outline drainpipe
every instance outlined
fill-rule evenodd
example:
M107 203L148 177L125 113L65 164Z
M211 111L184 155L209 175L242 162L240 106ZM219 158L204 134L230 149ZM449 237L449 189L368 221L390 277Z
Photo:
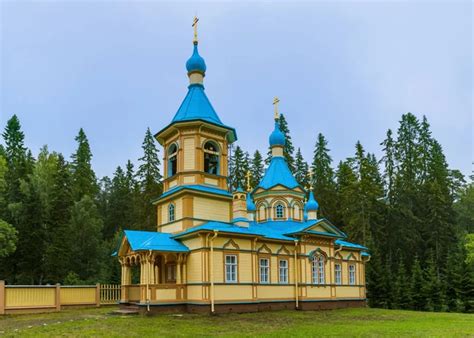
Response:
M218 230L214 230L214 234L210 239L210 278L211 288L210 292L211 304L211 313L215 313L214 302L214 275L213 256L214 251L213 248L213 242L215 238L216 238L218 234Z
M147 270L148 270L147 276L146 287L146 295L147 301L146 299L147 307L147 312L151 311L150 310L150 302L149 287L149 283L151 271L151 265L150 263L152 254L152 250L149 250L148 259L148 266Z
M299 302L298 291L299 293L298 286L298 267L297 254L298 240L295 240L294 258L295 264L294 262L295 268L294 267L295 289L295 296L296 308L297 310L299 306Z

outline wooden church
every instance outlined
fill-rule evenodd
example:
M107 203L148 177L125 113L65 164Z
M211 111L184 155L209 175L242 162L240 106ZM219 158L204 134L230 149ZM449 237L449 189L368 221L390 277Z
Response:
M163 194L153 202L157 210L157 232L124 230L116 254L121 264L122 306L136 305L141 312L178 311L201 312L241 312L274 309L322 309L364 306L366 298L365 275L365 263L371 258L366 247L345 241L347 236L324 218L318 218L318 205L311 190L301 186L291 173L283 154L285 138L278 124L278 109L275 101L275 127L269 138L272 155L271 162L258 186L230 191L228 187L228 148L237 138L235 129L223 123L206 96L203 83L206 71L205 61L199 54L195 19L194 30L193 52L186 64L189 81L188 92L169 125L160 130L155 136L164 149L164 167Z

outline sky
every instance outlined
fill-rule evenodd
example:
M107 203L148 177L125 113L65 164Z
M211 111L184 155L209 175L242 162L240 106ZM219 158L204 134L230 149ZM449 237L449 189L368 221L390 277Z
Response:
M269 135L273 128L273 97L280 97L280 110L287 118L294 146L300 148L306 160L310 162L317 134L322 132L328 140L334 165L355 153L355 143L359 140L367 151L382 156L380 144L389 128L396 130L402 113L411 112L420 118L426 114L434 136L442 145L451 168L459 169L466 175L471 173L473 157L473 72L472 5L470 1L432 2L428 1L258 2L57 1L0 1L0 130L14 113L19 116L26 138L26 144L36 155L43 144L69 157L76 149L75 137L82 126L88 136L93 154L93 167L99 177L113 174L115 168L130 159L135 163L142 154L141 145L147 126L155 133L170 122L186 94L188 82L184 63L192 54L192 18L199 15L199 47L207 65L205 81L206 93L224 124L236 127L239 146L252 153L257 149L266 154Z

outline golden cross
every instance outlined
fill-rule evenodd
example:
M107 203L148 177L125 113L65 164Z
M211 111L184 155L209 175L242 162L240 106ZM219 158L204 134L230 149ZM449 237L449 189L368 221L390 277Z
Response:
M199 20L200 19L196 16L195 15L192 26L194 29L194 37L193 42L197 43L198 42L197 33L197 24Z
M278 106L278 103L281 101L277 98L279 97L275 97L273 101L274 109L274 117L276 121L279 117Z
M250 171L247 171L246 175L247 183L247 190L249 193L251 189L250 185L250 181L251 175Z

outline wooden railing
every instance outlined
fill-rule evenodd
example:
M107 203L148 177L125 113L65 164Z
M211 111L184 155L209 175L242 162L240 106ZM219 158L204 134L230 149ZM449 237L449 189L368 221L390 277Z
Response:
M0 315L8 313L22 313L52 311L60 311L62 308L74 306L97 306L111 304L116 304L120 301L121 291L120 285L103 285L99 284L93 285L67 286L63 286L59 284L53 285L5 285L5 282L0 280Z
M152 302L162 302L183 300L187 298L186 290L186 286L181 284L150 284L148 285L122 285L122 290L123 294L122 301L135 302L144 301L148 300Z
M101 305L112 304L116 304L120 301L121 295L121 286L117 284L100 284L100 303Z

